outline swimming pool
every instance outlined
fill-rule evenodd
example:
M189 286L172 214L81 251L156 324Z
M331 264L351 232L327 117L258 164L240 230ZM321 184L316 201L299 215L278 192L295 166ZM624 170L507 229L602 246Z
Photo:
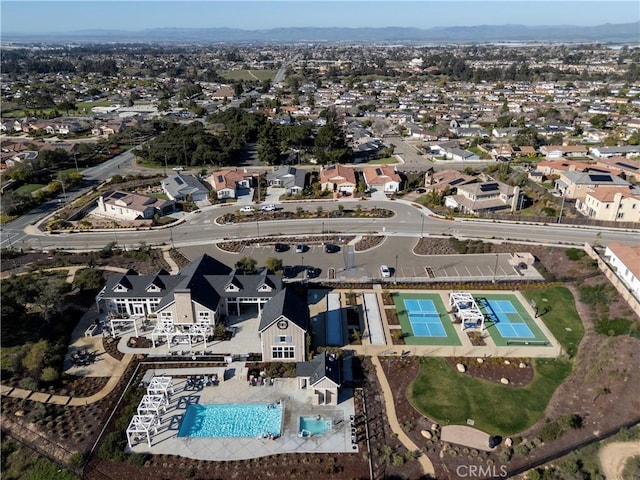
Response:
M261 437L265 438L271 435L280 436L282 424L282 405L276 404L211 404L207 405L188 405L177 436L182 437Z
M315 417L300 417L300 433L303 434L307 432L312 435L319 435L331 429L331 420Z

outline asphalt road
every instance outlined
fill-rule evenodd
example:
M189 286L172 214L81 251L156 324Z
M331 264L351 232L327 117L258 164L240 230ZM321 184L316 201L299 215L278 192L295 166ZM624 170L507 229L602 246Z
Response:
M616 241L631 245L640 245L639 231L603 230L562 225L549 225L505 223L463 219L452 221L428 216L428 211L408 202L398 201L373 201L363 202L345 201L347 202L298 203L283 205L286 210L295 211L298 206L314 212L320 204L324 211L336 210L339 203L348 208L359 204L363 207L382 207L394 210L397 214L391 218L335 218L328 215L325 219L275 220L261 220L264 214L259 214L253 222L220 225L215 222L222 214L236 211L235 206L209 207L197 213L188 214L183 223L172 228L134 231L128 230L113 230L106 232L92 232L32 235L23 234L18 238L12 238L13 246L29 246L39 249L65 248L70 249L98 249L113 241L127 248L135 248L143 241L150 245L172 245L182 247L211 244L224 239L286 235L313 235L329 232L347 234L384 234L388 236L418 237L423 236L454 236L460 238L478 238L523 242L531 241L549 244L581 244L599 242L605 244Z

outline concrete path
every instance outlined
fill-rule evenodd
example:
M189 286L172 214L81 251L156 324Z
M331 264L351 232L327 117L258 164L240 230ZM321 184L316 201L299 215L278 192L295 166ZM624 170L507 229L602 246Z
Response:
M640 440L633 442L616 442L608 444L600 450L599 455L600 464L607 480L623 480L622 474L627 460L631 457L636 456L640 456Z
M174 275L178 273L180 269L176 262L173 259L170 254L170 247L163 247L162 249L163 257L168 264L170 268L170 274Z
M393 395L390 387L378 358L374 356L371 361L376 369L376 373L381 386L384 397L389 425L394 433L397 434L398 438L409 451L417 451L421 449L408 437L401 427L397 419ZM435 477L435 471L431 461L424 453L417 458L423 469L424 474L430 475Z

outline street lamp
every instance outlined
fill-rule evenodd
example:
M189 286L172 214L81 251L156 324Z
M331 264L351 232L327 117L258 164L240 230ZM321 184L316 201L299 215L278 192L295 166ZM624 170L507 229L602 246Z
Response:
M394 276L394 283L397 283L397 279L398 261L398 256L396 253L395 257L395 261Z
M67 199L66 194L66 192L63 181L55 179L51 181L53 182L57 182L61 184L63 193L64 203L66 204Z

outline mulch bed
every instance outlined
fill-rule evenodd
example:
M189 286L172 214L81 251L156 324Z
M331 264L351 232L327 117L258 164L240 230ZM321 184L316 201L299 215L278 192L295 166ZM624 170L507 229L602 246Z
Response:
M107 337L103 337L103 347L106 353L115 359L119 361L124 357L124 353L120 352L117 347L120 338Z
M508 386L517 387L527 386L533 379L534 373L530 363L530 359L506 358L493 357L485 358L480 358L457 357L453 358L447 358L447 362L454 370L459 362L467 368L465 374L476 378L480 378L495 383L500 383L501 378L507 378L509 382ZM520 368L520 364L524 364L524 368ZM478 360L482 360L481 364Z
M400 325L399 319L397 313L398 312L394 309L385 309L386 319L387 317L387 323L390 325Z
M359 241L355 243L355 252L361 252L373 248L379 245L384 241L386 237L382 236L364 236Z

